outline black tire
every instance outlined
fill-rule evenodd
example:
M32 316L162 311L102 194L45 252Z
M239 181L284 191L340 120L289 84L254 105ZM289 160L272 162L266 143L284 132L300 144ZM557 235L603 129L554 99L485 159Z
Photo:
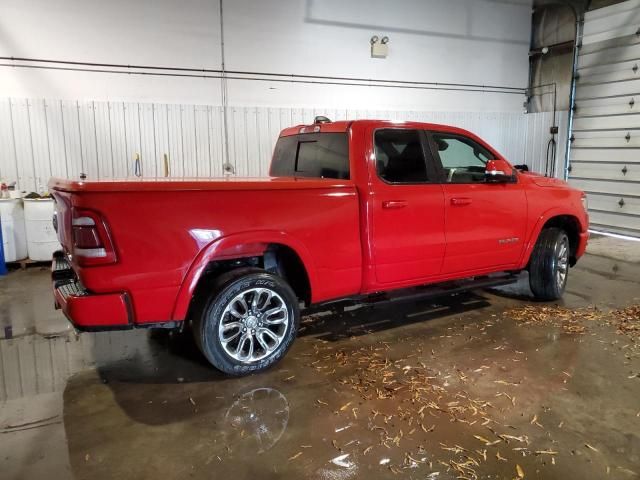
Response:
M214 281L209 298L199 310L195 312L193 323L193 331L196 342L202 353L214 367L227 374L235 376L241 376L262 371L277 363L287 352L296 337L299 326L300 316L298 300L290 286L281 278L256 268L242 268L225 273ZM258 335L250 335L251 332L261 331L268 327L244 325L245 321L259 321L258 316L262 316L265 312L255 316L251 314L243 320L224 311L238 296L256 289L261 289L276 293L267 299L261 297L265 304L276 301L286 309L287 323L276 335L282 338L272 351L264 349L258 341ZM241 360L233 357L223 346L233 342L223 342L220 338L219 324L224 321L226 325L233 323L242 323L242 327L238 331L241 340L245 330L251 338L249 355L263 353L265 358ZM245 351L244 343L239 349L241 355ZM261 340L265 342L263 334Z
M565 289L568 275L569 240L565 231L558 228L546 228L541 231L531 256L529 267L529 282L532 293L537 300L546 301L556 300L562 297ZM564 269L564 275L561 274Z

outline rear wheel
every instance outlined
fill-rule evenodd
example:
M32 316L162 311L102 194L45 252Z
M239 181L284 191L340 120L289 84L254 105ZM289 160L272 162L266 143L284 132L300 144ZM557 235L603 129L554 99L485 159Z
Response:
M213 366L228 374L240 376L264 370L276 363L283 357L295 339L299 324L299 312L298 301L293 291L283 279L259 269L242 269L229 272L221 276L215 283L209 300L194 320L194 334L201 351Z
M563 294L566 286L568 274L570 245L568 237L564 230L557 228L548 228L542 230L532 253L529 269L529 279L530 287L536 299L547 301L559 299Z

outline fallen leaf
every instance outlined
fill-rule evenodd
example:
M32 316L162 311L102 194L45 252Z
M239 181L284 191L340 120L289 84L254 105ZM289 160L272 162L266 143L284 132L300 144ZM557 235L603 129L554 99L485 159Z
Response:
M523 479L521 478L525 478L525 474L523 469L522 468L519 464L516 464L516 471L518 478Z
M492 443L491 442L491 441L479 435L473 435L475 438L486 444Z
M291 461L297 458L303 454L303 452L301 451L299 452L294 455L288 458L290 459L287 460Z

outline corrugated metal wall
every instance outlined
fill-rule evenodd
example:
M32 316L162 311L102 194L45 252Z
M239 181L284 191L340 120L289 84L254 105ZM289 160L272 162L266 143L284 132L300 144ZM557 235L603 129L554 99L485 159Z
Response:
M583 32L582 45L579 51L575 101L575 115L573 120L570 171L570 182L588 193L591 226L604 230L640 236L640 37L638 33L638 22L640 18L640 0L632 0L586 13Z
M216 106L113 102L69 101L37 99L6 99L0 100L0 177L5 181L17 181L19 188L26 190L43 189L51 176L78 178L81 172L95 178L134 176L134 160L139 154L142 177L164 176L164 155L168 158L170 177L205 177L223 175L224 152L222 107ZM334 120L366 118L425 121L455 125L470 130L484 138L514 163L527 163L534 171L543 171L552 117L550 113L528 114L512 113L475 113L357 110L250 107L230 107L228 113L229 158L238 176L266 176L272 150L280 130L288 126L312 122L315 115L325 115ZM564 148L563 136L566 131L566 112L559 114L560 132L557 175L562 177Z

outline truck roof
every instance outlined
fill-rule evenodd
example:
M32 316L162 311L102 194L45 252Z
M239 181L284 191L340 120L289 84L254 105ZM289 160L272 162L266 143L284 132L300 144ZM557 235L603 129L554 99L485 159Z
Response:
M342 120L324 123L302 124L286 128L281 131L280 137L295 135L301 133L310 133L321 132L325 133L338 132L344 132L355 127L366 127L371 126L381 128L404 127L445 132L449 133L476 136L468 131L457 127L441 124L412 121L403 121L372 119L361 119L359 120Z

